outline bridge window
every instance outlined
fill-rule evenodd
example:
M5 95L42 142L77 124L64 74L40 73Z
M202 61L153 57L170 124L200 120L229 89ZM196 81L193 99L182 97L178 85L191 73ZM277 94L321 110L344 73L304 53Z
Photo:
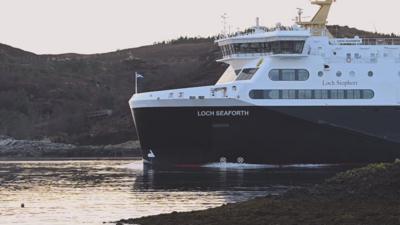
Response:
M301 54L303 49L304 43L304 41L279 41L275 42L271 42L276 46L272 47L275 48L274 54Z
M314 99L318 100L325 99L331 100L336 99L373 99L375 94L373 90L365 89L350 89L328 90L321 89L319 90L304 90L286 89L284 90L252 90L249 94L251 99L268 99L272 100L283 99Z
M235 70L235 74L238 75L239 75L242 70L243 69L237 69L239 70Z
M238 76L236 80L238 81L243 80L248 80L252 79L252 78L258 70L258 68L245 68L247 69L243 69Z
M306 41L275 41L271 42L265 42L243 43L239 43L221 46L221 49L224 56L235 54L254 54L258 53L281 54L302 54L305 42Z
M303 69L274 69L269 72L269 78L273 81L305 81L309 79L309 75L310 76L308 71Z

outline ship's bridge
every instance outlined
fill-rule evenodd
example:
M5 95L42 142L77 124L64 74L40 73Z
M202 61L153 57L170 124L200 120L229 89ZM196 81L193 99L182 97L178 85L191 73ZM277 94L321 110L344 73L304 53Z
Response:
M221 49L223 57L220 61L224 61L237 58L250 58L263 56L284 55L302 55L306 39L310 36L310 31L302 29L294 30L278 30L270 32L259 31L254 33L221 39L216 41Z

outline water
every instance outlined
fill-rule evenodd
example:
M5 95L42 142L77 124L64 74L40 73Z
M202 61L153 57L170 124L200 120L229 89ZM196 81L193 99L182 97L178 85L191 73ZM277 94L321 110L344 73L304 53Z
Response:
M240 165L230 164L226 165L212 164L202 168L174 170L160 170L144 169L141 161L43 161L11 162L0 162L0 225L30 225L34 224L49 225L99 225L105 222L114 221L125 218L131 218L181 211L200 210L271 194L279 194L294 186L308 185L318 182L345 168L341 167L309 166L276 167L257 165ZM25 203L25 208L21 208L21 203Z

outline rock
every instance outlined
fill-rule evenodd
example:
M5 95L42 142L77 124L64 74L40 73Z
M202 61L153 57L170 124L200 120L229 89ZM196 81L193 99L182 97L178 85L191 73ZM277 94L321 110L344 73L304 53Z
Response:
M138 141L129 141L127 142L115 145L108 145L104 146L104 149L122 149L127 150L132 149L130 150L135 149L140 149L140 142Z
M48 139L38 141L36 140L17 140L13 138L5 136L0 136L0 157L5 158L30 158L61 157L123 157L127 156L132 157L141 157L140 148L140 144L136 141L132 141L117 145L99 146L78 146L69 144L57 143L52 142Z

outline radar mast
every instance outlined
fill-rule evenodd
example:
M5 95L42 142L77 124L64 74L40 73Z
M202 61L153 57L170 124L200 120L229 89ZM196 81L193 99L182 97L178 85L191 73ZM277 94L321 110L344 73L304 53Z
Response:
M314 0L310 2L312 3L311 4L320 6L320 8L311 21L307 22L302 22L300 18L298 21L298 25L302 26L311 30L314 35L321 35L325 34L329 36L332 36L329 32L326 27L327 23L327 19L330 11L331 6L335 0Z

